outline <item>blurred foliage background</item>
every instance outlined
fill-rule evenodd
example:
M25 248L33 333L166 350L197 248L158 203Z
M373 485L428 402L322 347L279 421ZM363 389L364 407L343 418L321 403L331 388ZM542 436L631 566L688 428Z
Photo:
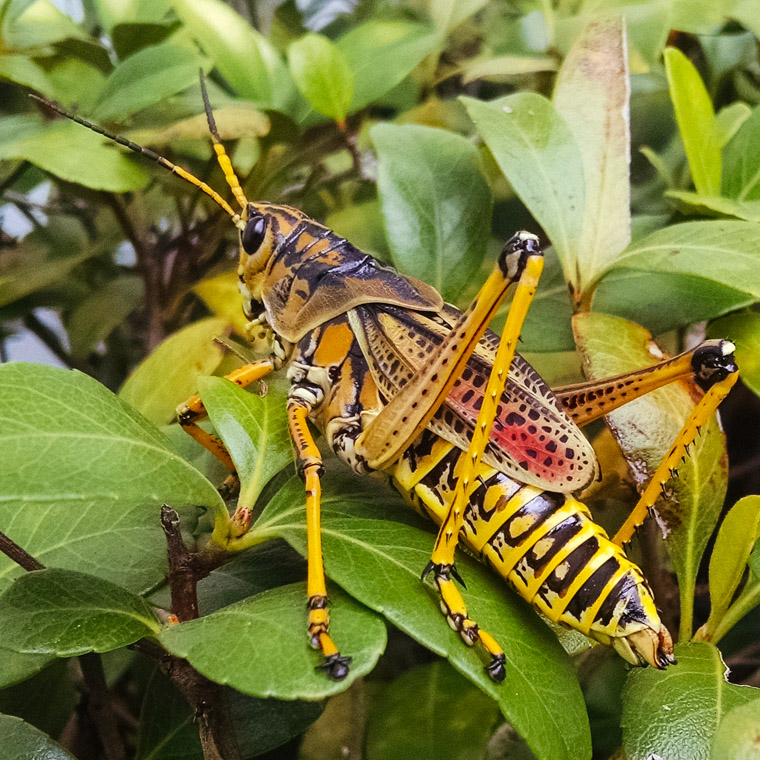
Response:
M54 572L24 576L9 558L0 563L0 713L0 737L11 760L45 749L55 758L206 758L191 709L168 674L126 645L149 639L221 685L214 707L229 715L227 758L646 758L744 758L760 728L758 618L760 587L759 511L760 273L760 1L691 1L243 0L0 0L0 348L2 361L33 358L90 376L11 364L0 367L1 529ZM432 284L460 308L475 294L505 239L522 227L543 235L548 266L520 347L552 385L650 365L661 347L672 354L718 335L735 341L743 379L723 406L727 447L715 423L697 441L693 455L630 551L643 565L671 631L680 631L679 665L663 674L629 670L613 652L563 635L565 654L544 624L492 576L464 557L470 606L507 647L511 675L501 692L486 680L476 656L462 647L418 582L433 535L377 483L362 483L328 460L326 569L337 586L334 615L355 658L355 679L339 687L317 679L302 636L303 525L301 483L293 478L281 383L273 382L266 397L231 391L216 378L266 346L247 343L235 278L236 232L221 209L180 179L27 98L34 91L181 164L226 196L208 136L197 82L204 70L217 123L248 197L296 205L376 257ZM215 489L224 473L172 424L173 408L200 387L218 432L253 467L240 469L244 492L261 511L247 551L199 584L202 617L195 627L166 628L165 547L156 505L205 506L209 515L228 514ZM695 399L685 385L659 394L592 428L606 478L585 496L604 527L619 525ZM187 542L207 540L210 518L182 511ZM268 625L248 633L238 612ZM105 735L96 716L104 703L111 717ZM107 598L114 617L92 622ZM104 426L121 437L98 443ZM105 669L93 682L91 656Z

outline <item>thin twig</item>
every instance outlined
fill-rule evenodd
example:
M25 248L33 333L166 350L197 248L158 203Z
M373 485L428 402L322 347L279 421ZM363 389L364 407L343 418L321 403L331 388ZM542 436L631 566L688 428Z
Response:
M30 571L42 570L44 567L38 560L13 541L5 534L0 531L0 550L3 553L25 570Z
M144 283L146 308L148 316L148 332L146 342L149 350L155 347L164 337L164 329L161 311L162 307L160 293L159 273L147 247L138 235L118 196L112 193L105 193L106 202L112 210L122 230L134 249L139 270Z
M24 316L23 321L24 326L34 334L65 366L77 369L87 374L92 374L92 369L90 365L71 356L64 348L55 332L39 320L33 311Z

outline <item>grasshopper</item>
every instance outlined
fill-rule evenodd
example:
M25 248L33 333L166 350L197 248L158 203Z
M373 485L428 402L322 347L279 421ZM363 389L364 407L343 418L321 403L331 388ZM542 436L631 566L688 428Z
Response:
M456 582L455 552L459 542L499 574L548 619L612 646L630 663L664 668L674 662L672 638L660 619L649 584L622 548L644 519L700 429L738 378L732 342L717 339L648 368L603 380L551 390L515 348L544 264L537 236L520 231L506 243L493 270L468 309L463 312L446 303L433 287L389 268L293 207L247 199L219 137L204 85L200 83L214 150L239 211L208 185L156 153L71 114L52 102L37 98L61 114L154 161L199 188L229 215L239 234L238 278L249 327L266 326L272 337L270 357L238 368L226 377L243 388L284 367L290 382L287 416L298 468L305 484L308 561L308 640L325 658L319 667L337 681L348 674L351 658L341 654L330 632L320 529L320 478L323 462L308 423L312 422L342 461L360 475L382 470L416 509L440 525L431 558L421 577L432 575L446 619L468 646L480 644L488 655L487 673L497 683L505 678L505 655L496 639L470 618ZM580 428L645 393L683 378L694 378L705 392L623 526L612 539L593 520L587 506L574 497L598 475L597 459ZM179 424L234 472L234 465L222 442L197 424L206 414L197 394L178 408ZM501 337L486 329L509 288L515 291ZM250 526L250 509L232 516L241 532Z

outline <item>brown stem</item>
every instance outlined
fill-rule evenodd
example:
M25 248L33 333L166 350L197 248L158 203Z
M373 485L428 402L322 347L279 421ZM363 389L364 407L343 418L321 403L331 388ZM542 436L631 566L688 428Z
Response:
M198 610L197 581L208 573L200 567L195 554L190 553L182 537L180 527L180 519L177 511L167 505L163 505L161 511L161 523L166 537L168 549L169 577L169 583L171 595L171 611L182 622L195 619L199 616Z
M139 270L144 283L146 308L148 317L148 330L146 341L148 350L152 349L164 338L164 329L161 310L161 299L159 277L159 272L151 256L148 248L137 234L135 229L118 196L112 193L105 193L105 199L112 210L122 230L134 249Z
M0 551L3 553L25 570L30 571L34 571L44 569L44 565L8 537L5 533L0 532Z
M162 663L168 675L182 692L195 712L205 760L240 760L240 754L229 717L223 706L223 696L220 686L201 675L186 661L175 657L163 658ZM161 522L167 541L172 612L181 622L198 618L197 581L209 573L212 565L203 561L198 555L189 551L182 538L178 512L166 504L161 509Z
M90 653L77 657L82 672L87 711L92 721L103 749L106 760L123 760L126 756L126 749L122 738L119 732L115 714L111 702L111 697L106 682L100 655L95 653Z

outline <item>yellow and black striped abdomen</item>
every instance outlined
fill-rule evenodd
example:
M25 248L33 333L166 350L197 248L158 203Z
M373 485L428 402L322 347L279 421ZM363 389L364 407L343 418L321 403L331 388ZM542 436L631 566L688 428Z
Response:
M592 519L587 507L567 494L554 493L521 484L489 466L482 466L470 490L461 538L468 548L510 582L520 595L553 621L583 632L605 643L612 643L644 628L660 631L661 625L651 592L640 570ZM457 466L465 452L426 430L404 454L392 471L395 484L418 511L440 524L446 515L454 489Z

